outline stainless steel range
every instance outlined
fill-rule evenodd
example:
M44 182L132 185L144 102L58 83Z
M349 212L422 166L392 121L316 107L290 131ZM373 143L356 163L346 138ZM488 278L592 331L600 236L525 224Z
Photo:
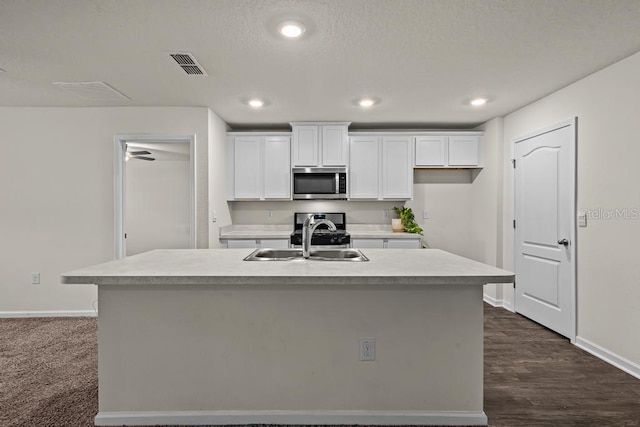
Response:
M346 231L346 213L294 213L294 230L290 238L291 245L294 247L301 247L302 243L302 227L305 220L309 215L314 215L315 219L327 219L334 223L336 227L335 231L329 230L327 225L323 224L318 226L314 231L311 240L311 246L334 247L340 247L344 248L349 246L350 242L350 236Z

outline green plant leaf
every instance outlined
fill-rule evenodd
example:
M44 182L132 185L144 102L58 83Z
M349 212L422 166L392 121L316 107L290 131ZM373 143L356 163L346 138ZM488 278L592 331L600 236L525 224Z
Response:
M401 220L406 232L411 233L422 234L424 230L415 222L415 218L411 208L401 206L399 207L393 207L395 213Z

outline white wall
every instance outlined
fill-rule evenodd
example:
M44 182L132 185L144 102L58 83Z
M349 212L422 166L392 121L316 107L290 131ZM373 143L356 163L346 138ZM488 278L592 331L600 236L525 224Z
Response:
M220 247L219 236L219 228L231 224L231 213L229 204L226 200L227 159L226 154L226 133L230 128L213 111L208 110L209 143L208 164L208 188L209 206L201 205L198 212L201 217L208 218L208 235L209 247L214 248ZM216 219L213 223L213 213L215 212Z
M474 251L470 241L472 234L472 187L472 170L416 170L414 174L414 199L407 202L406 206L412 208L417 221L424 230L424 239L429 247L441 249L466 257L471 257ZM428 210L429 219L423 219L423 210Z
M577 209L593 209L640 208L640 180L638 176L638 160L640 156L640 141L638 135L640 80L640 52L573 84L511 114L504 118L504 154L506 159L511 158L511 143L518 137L573 117L578 116L577 157ZM640 366L640 341L637 337L640 326L640 255L640 218L589 219L587 228L577 228L577 302L578 338L586 340ZM508 226L513 217L512 170L505 161L504 166L503 238L504 252L503 262L506 269L513 269L513 229ZM505 298L512 301L512 289L505 287Z
M114 189L113 158L115 134L175 134L196 136L197 199L198 213L207 210L208 108L130 107L126 108L0 108L0 144L2 148L0 159L0 312L71 311L91 310L96 296L94 287L60 285L59 273L77 268L111 260L114 255ZM198 217L198 247L208 247L208 223L201 213ZM41 285L30 285L30 272L41 272Z
M474 181L471 195L472 205L470 221L472 230L469 239L472 246L472 252L469 258L492 265L502 267L502 165L504 161L502 150L503 132L503 118L496 118L478 127L485 132L483 139L484 144L484 162L485 166ZM487 284L484 288L485 297L494 304L502 300L502 291L503 285Z
M191 247L190 232L191 213L190 208L191 201L190 192L190 162L188 156L185 160L164 160L148 161L132 159L126 162L126 255L130 256L154 249L186 249Z

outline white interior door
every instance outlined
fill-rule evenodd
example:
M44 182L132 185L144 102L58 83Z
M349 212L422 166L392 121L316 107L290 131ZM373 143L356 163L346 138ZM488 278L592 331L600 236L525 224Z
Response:
M515 173L515 266L516 274L515 307L516 311L549 328L573 340L575 336L575 210L575 121L570 121L519 140L514 143Z

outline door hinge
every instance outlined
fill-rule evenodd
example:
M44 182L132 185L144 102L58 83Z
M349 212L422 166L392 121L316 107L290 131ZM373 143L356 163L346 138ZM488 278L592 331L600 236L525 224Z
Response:
M127 238L127 234L125 232L124 236L125 240Z
M516 287L516 283L514 279L513 286L514 290Z
M513 227L515 230L516 226L516 221L514 218L513 223Z
M511 159L512 164L514 169L516 168L516 159Z

